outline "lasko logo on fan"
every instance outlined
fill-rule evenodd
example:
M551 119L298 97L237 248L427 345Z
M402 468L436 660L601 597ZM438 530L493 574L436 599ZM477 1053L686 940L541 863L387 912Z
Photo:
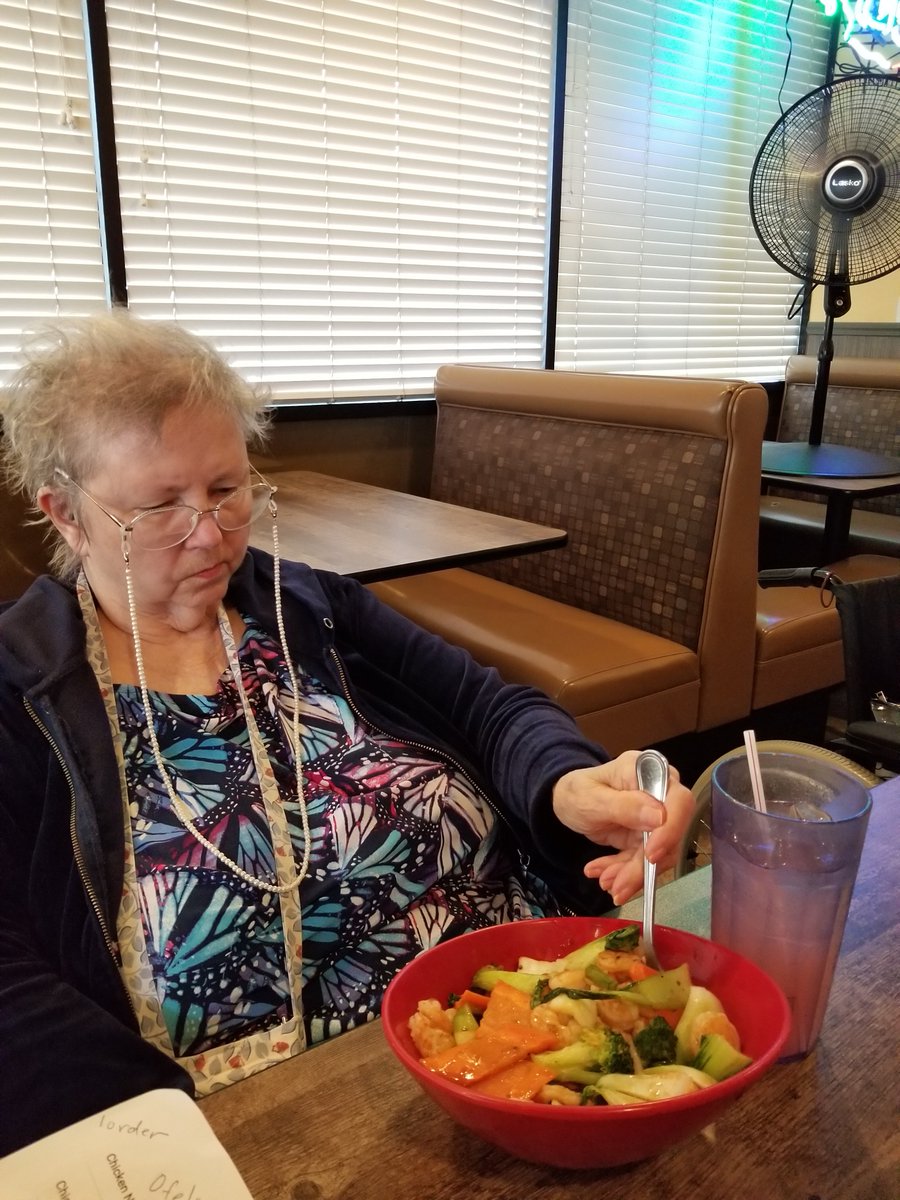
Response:
M826 172L823 182L823 188L826 198L833 204L839 206L855 205L862 199L868 199L872 176L865 163L855 158L847 158L836 163Z

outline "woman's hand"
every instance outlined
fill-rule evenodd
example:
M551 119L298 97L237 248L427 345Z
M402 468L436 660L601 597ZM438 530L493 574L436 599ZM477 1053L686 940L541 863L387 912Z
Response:
M556 782L552 799L555 815L567 827L599 844L616 847L616 853L603 855L586 864L584 872L587 877L597 879L600 886L611 894L616 905L624 903L641 888L643 879L643 831L650 833L645 856L662 871L674 865L694 808L692 793L680 783L677 771L671 767L665 806L638 788L635 767L638 751L628 751L608 763L567 773Z

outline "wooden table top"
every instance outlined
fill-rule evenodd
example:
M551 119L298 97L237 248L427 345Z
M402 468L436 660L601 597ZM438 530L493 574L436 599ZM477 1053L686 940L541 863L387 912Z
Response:
M277 487L278 525L282 557L371 582L565 545L567 534L562 530L310 471L274 471L265 475ZM265 518L252 529L251 544L271 552L273 540Z
M391 1055L377 1022L348 1033L201 1101L202 1111L240 1170L255 1200L567 1200L608 1196L620 1200L747 1200L896 1200L900 1193L900 1080L897 1069L897 941L900 928L900 858L896 839L900 818L900 779L878 787L823 1032L817 1049L803 1061L776 1066L717 1122L714 1143L699 1135L651 1161L608 1170L569 1171L517 1161L458 1127L420 1091ZM695 896L699 880L688 876L659 890L668 902L665 917L676 925L678 890Z

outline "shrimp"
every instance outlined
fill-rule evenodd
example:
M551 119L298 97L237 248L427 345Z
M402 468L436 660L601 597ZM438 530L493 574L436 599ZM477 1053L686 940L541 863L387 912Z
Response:
M694 1056L698 1052L702 1035L709 1034L720 1034L735 1050L740 1050L740 1037L736 1028L724 1012L706 1011L698 1014L692 1022L687 1040L687 1047L690 1055Z
M628 982L631 977L630 972L633 965L636 961L642 961L637 954L629 952L604 950L598 953L594 962L599 969L619 982Z
M548 986L551 988L569 988L575 990L586 990L589 985L583 971L575 969L561 971L554 975L551 975L548 979Z
M543 1004L532 1010L530 1017L530 1023L533 1028L552 1034L558 1039L559 1046L571 1044L578 1040L582 1029L581 1025L567 1014L556 1011L551 1004Z
M603 999L595 1002L600 1019L608 1028L624 1033L632 1031L640 1020L640 1011L637 1005L628 1001L613 999Z
M455 1044L452 1032L452 1020L450 1012L442 1008L437 999L428 999L419 1001L416 1012L409 1019L410 1036L421 1059L450 1048Z

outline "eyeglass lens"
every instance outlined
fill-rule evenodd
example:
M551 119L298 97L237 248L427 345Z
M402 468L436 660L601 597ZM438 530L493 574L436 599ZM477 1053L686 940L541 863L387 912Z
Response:
M145 549L167 549L187 539L195 528L200 516L197 510L188 506L179 505L141 513L132 523L131 536L134 546ZM273 490L267 484L259 483L239 489L223 499L212 513L223 531L233 531L248 526L264 513Z

